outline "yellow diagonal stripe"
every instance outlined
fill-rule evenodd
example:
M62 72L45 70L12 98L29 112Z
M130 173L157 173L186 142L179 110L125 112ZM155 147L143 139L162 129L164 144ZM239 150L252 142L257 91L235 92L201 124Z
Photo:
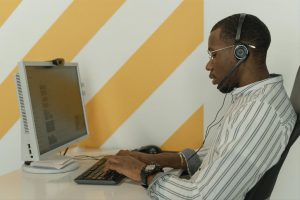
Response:
M20 4L21 0L0 0L0 28L3 24L8 18L17 7Z
M67 60L72 60L83 47L118 9L124 2L124 0L116 0L112 1L106 0L91 0L87 1L81 0L74 1L51 27L45 34L29 52L25 57L24 60L48 60L57 57L63 57ZM16 122L19 117L18 107L16 99L16 91L14 83L14 75L16 70L15 68L0 86L0 132L0 140L12 125Z
M91 137L81 145L91 147L100 147L116 130L159 86L191 53L200 43L203 39L203 0L185 0L180 5L172 14L158 29L122 67L93 98L87 105L87 110L90 127Z
M186 148L198 149L198 148L202 146L203 138L203 134L204 128L203 124L204 120L204 109L202 105L179 129L175 131L175 133L160 147L164 150L171 151L181 151Z

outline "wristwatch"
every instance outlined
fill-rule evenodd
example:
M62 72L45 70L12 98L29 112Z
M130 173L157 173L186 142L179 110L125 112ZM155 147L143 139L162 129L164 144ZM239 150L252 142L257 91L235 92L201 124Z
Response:
M162 167L160 165L154 164L148 164L150 165L145 165L141 171L140 175L141 177L142 186L146 188L148 188L148 182L147 180L149 176L157 173L158 172L162 172Z

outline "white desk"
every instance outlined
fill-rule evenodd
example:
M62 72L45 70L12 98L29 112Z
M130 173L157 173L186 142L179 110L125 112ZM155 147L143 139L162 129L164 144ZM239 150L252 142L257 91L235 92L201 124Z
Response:
M22 169L18 170L0 177L0 200L53 200L51 199L59 200L95 200L93 199L102 200L102 199L109 200L148 200L150 199L145 189L138 184L126 179L118 186L88 185L82 185L76 184L73 180L81 173L93 164L95 161L80 160L80 168L74 171L60 174L30 174L22 171Z

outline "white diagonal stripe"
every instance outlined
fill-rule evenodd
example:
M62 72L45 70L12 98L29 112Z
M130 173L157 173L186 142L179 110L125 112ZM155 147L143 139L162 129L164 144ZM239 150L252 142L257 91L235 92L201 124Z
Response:
M0 155L1 165L0 176L20 168L21 164L22 164L21 157L21 149L20 128L20 120L18 120L10 129L7 133L0 141Z
M56 20L62 13L72 2L71 0L59 1L47 0L41 1L31 0L27 0L20 3L20 4L12 14L7 21L0 29L0 53L1 57L0 62L1 69L0 78L0 84L1 84L17 64L17 62L21 60L35 44L40 38ZM35 5L33 10L32 5Z

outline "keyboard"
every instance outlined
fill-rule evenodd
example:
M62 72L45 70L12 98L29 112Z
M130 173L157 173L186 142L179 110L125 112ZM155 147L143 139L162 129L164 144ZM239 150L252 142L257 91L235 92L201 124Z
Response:
M74 181L79 184L84 184L103 185L116 185L120 183L125 177L125 176L120 174L115 171L108 171L108 173L104 174L103 167L104 169L104 164L106 160L103 158L98 161L91 167L85 171L76 178L75 177Z

